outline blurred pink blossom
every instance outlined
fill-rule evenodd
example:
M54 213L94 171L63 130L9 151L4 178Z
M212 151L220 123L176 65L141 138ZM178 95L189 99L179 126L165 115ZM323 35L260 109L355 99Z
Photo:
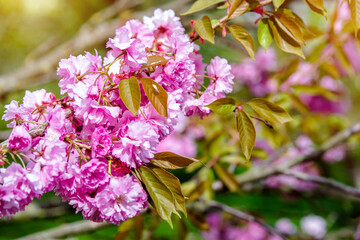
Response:
M295 225L287 218L282 218L278 220L275 225L276 229L282 233L288 235L292 235L296 233L297 231L297 229Z
M327 231L327 223L325 219L320 216L314 215L312 214L302 218L300 223L302 231L311 236L317 239L322 239L325 235Z
M265 53L265 49L259 49L255 56L255 61L249 58L245 59L243 63L239 64L232 64L232 72L235 77L235 81L249 87L250 90L255 96L260 97L264 96L276 90L277 84L273 80L269 78L271 71L274 71L276 68L276 63L277 61L275 51L269 47Z
M269 177L264 181L267 186L274 188L282 188L287 190L289 189L299 191L307 191L312 189L317 186L314 183L298 179L294 177L286 175L278 175ZM298 138L295 142L296 146L289 149L279 158L274 161L273 164L281 164L291 159L296 158L300 154L305 154L312 150L313 146L311 139L304 135L303 135L298 137ZM317 167L312 163L303 163L295 166L290 169L292 170L302 172L312 175L319 175Z
M340 145L339 145L326 151L323 156L323 159L327 162L331 163L338 162L344 159L346 155L346 144L342 144Z

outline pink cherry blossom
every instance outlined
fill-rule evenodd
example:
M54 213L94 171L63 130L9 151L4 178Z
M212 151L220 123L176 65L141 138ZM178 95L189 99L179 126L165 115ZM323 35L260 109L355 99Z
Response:
M12 131L9 137L9 148L11 148L21 150L25 150L29 148L30 148L32 140L31 136L30 135L27 130L24 126L20 125L21 126L15 126Z
M327 223L325 219L319 216L311 214L301 219L301 223L300 224L303 231L309 235L317 239L322 239L325 235L327 231L326 229L327 225Z
M211 80L209 85L207 89L207 91L209 91L216 96L218 96L218 94L229 93L232 91L233 79L234 77L232 73L230 72L231 68L226 59L223 59L217 56L211 60L210 64L207 68L207 73L210 77Z
M250 58L245 59L241 64L231 64L231 71L235 77L235 81L248 87L254 96L261 97L266 95L276 90L277 86L276 82L272 79L270 77L271 72L275 70L277 61L275 52L272 48L268 48L266 52L263 48L257 51L255 57L255 61Z
M104 156L109 153L111 146L112 148L112 141L111 137L105 128L101 127L97 127L99 128L96 128L91 137L91 143L93 154L93 155L98 154L102 156Z
M99 208L100 215L105 221L110 222L118 225L122 221L126 220L127 218L131 218L137 215L143 208L147 206L147 195L145 191L135 177L128 175L124 175L126 176L120 178L116 177L111 178L110 182L104 189L97 193L95 202L95 206Z
M120 140L114 143L112 154L130 167L134 168L142 166L149 162L155 152L156 146L158 143L158 136L152 128L150 124L138 121L134 121L127 124L120 134Z
M333 163L338 162L344 159L346 155L346 151L347 149L345 144L341 144L337 146L326 151L323 156L324 161L328 162L329 163Z
M278 220L275 225L276 229L282 233L288 235L292 235L296 233L297 231L297 229L295 225L287 218L282 218Z
M28 205L33 199L35 195L33 191L33 186L32 182L28 179L26 171L22 166L16 163L13 163L5 169L3 168L0 169L0 217L8 216L9 217L19 211L23 211L26 205Z

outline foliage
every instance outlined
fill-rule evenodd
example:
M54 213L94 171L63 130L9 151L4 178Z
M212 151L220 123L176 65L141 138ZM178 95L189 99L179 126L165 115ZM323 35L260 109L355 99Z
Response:
M339 1L333 4L318 0L293 1L275 0L250 0L210 1L196 0L184 14L196 18L189 24L190 34L186 34L177 17L170 11L156 10L153 17L145 17L143 22L132 20L119 29L106 45L111 50L103 57L90 54L61 60L58 70L61 93L68 96L60 98L44 91L27 92L21 105L14 101L8 105L3 119L11 121L8 127L13 128L8 141L2 144L0 186L4 193L11 188L10 177L18 184L18 196L27 188L31 192L17 200L18 207L5 207L6 198L0 200L1 216L14 214L36 198L53 189L88 219L120 224L115 237L121 239L171 238L186 239L255 239L254 231L263 239L320 239L324 238L335 239L344 232L349 233L344 239L357 238L360 230L356 231L359 195L356 169L359 164L358 123L349 128L350 124L358 120L356 116L358 95L357 75L360 71L359 30L359 0ZM41 177L46 175L46 166L52 166L52 179L46 182L32 177L36 170ZM231 59L238 55L241 63L229 63L223 56ZM32 161L23 163L24 155ZM317 21L308 20L305 13ZM63 164L55 167L51 161ZM318 24L317 19L327 24Z

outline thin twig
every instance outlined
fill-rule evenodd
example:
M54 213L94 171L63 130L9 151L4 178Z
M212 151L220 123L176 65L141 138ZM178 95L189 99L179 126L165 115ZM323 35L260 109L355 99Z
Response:
M95 230L106 227L107 226L112 226L105 222L99 223L91 222L93 221L83 220L85 221L80 221L61 225L52 229L47 230L28 235L24 237L20 238L17 239L20 240L37 240L46 239L63 238L71 235L75 235L87 232L95 231Z
M106 42L108 38L114 36L115 30L125 22L126 19L112 18L123 10L127 10L140 4L141 0L134 0L130 1L124 0L120 0L106 9L96 12L90 20L83 24L73 38L53 49L39 58L33 61L24 63L21 67L9 73L0 76L0 98L11 92L22 90L30 86L29 82L32 86L42 84L57 79L55 72L55 68L62 58L67 58L70 54L75 55L80 54L85 50L91 49L100 44ZM172 9L176 12L183 11L185 4L191 0L183 0L181 1L173 1L167 4L161 6L164 10L168 9ZM155 8L160 6L156 6L147 10L132 13L131 17L136 19L151 14Z
M21 90L25 87L29 87L29 82L34 85L39 84L53 80L54 74L48 74L49 72L53 72L60 59L67 57L71 54L78 54L87 49L90 49L97 45L106 41L110 37L114 35L114 31L119 25L122 22L118 19L106 21L101 21L114 16L123 9L127 9L137 5L141 2L137 0L129 1L121 0L108 7L108 9L102 10L95 14L87 22L82 25L76 35L71 39L33 61L27 61L19 68L12 72L6 74L0 77L0 97L12 91Z
M47 128L47 124L45 125L40 125L31 129L28 131L29 135L33 138L40 136L44 136L46 128ZM0 143L0 146L7 145L8 145L8 139L6 139L6 140Z
M323 239L324 240L330 240L347 239L353 239L355 231L355 229L348 228L344 228L336 231L333 231L326 235Z
M259 117L254 115L250 115L250 117L255 119L264 123L268 128L273 129L273 125L269 122Z
M294 146L292 143L290 143L279 147L276 151L269 155L264 161L265 164L269 164L267 165L274 163L272 162L279 158L290 148Z
M335 189L341 192L351 196L359 200L360 200L360 190L359 190L355 188L341 183L334 180L319 176L316 176L297 171L287 169L282 172L282 174L283 174L297 178L305 181L309 181L315 183L331 188Z
M353 125L347 129L343 130L336 134L327 141L317 148L315 148L306 154L300 155L283 163L274 165L272 166L268 166L265 168L261 166L259 167L254 167L243 174L239 175L237 178L239 184L242 184L266 178L266 177L280 173L296 165L310 160L321 155L325 151L338 145L346 141L350 137L355 134L360 132L360 122L358 122Z
M245 220L249 222L255 222L262 226L270 233L278 236L282 239L286 239L286 237L277 230L266 223L262 220L255 217L249 214L236 209L230 207L224 204L214 201L210 201L209 204L210 207L218 208L218 209L222 210L222 211L230 214L237 218Z
M28 131L29 135L33 138L41 136L44 136L45 134L46 129L48 125L48 123L43 123L43 124L33 128ZM66 110L65 108L65 113L67 118L68 118L73 115L73 111L72 108L67 108ZM8 139L6 139L6 140L0 143L0 146L8 145Z

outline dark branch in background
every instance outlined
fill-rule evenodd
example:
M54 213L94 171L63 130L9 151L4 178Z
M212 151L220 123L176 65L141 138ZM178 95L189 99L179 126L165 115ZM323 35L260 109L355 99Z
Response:
M269 166L255 167L251 169L237 178L239 184L242 184L262 179L272 175L280 174L284 174L295 177L299 179L312 182L339 191L348 198L350 197L360 201L360 191L354 187L348 186L339 182L319 176L315 176L289 169L293 166L308 161L320 155L327 150L332 148L344 142L353 135L360 132L360 122L359 122L346 129L341 131L322 144L320 147L313 149L310 153L299 156L294 159L290 159L286 162L277 165ZM208 206L217 208L234 216L248 221L255 222L266 228L268 232L279 236L283 239L287 239L275 229L261 220L257 219L253 216L220 203L211 200ZM273 159L269 160L265 160L265 164L271 162ZM270 156L271 159L274 156Z
M74 55L81 54L84 50L92 48L107 41L109 37L113 37L115 33L115 29L122 25L126 19L118 19L120 18L111 19L124 10L127 10L140 4L141 0L134 0L130 1L126 0L119 0L107 8L96 13L85 23L81 27L74 37L68 41L60 45L47 53L42 53L52 46L51 40L49 40L48 46L40 47L38 51L43 54L41 57L35 60L26 60L23 65L14 71L1 76L0 77L0 99L10 92L22 90L30 86L29 83L33 86L48 82L57 78L55 70L61 58L68 58L70 54ZM172 9L176 12L184 10L183 9L190 0L183 0L181 1L174 1L161 6L164 9ZM131 18L137 18L141 19L144 15L149 15L154 9L153 7L152 9L131 14ZM39 55L36 50L33 55Z
M51 229L31 234L21 238L18 238L18 240L32 240L51 239L55 239L62 238L73 235L94 231L98 229L106 227L111 225L107 224L106 222L100 223L96 223L91 221L85 220L84 221L80 221L72 223L64 224L58 227Z
M278 164L269 166L254 167L249 170L243 174L239 175L237 178L238 183L242 184L263 179L272 175L275 175L283 172L298 164L308 161L315 158L319 156L324 152L346 141L350 137L355 134L360 132L360 122L358 122L353 125L347 129L343 130L336 134L327 141L323 143L320 147L314 149L308 153L289 160L283 163ZM264 161L267 162L267 160Z
M29 60L25 62L23 66L10 73L0 76L0 98L13 91L23 90L28 87L48 82L57 78L55 68L60 60L60 59L67 58L70 54L75 55L80 53L85 50L104 42L115 34L115 29L123 24L125 20L121 20L117 19L113 20L107 20L113 17L124 9L128 9L139 4L139 0L128 1L126 0L119 0L107 8L96 13L85 23L82 26L78 32L72 39L67 42L62 44L39 59L31 61ZM182 10L190 0L184 0L182 1L175 1L162 5L162 9L172 9L176 12L182 11ZM131 14L133 18L141 19L145 15L149 15L154 9L144 11ZM35 132L40 130L40 132L32 137L45 135L44 134L45 129L41 127L30 130ZM40 50L36 50L32 55L37 55L49 47L46 46L40 47ZM5 139L9 137L10 132L1 132L0 139ZM1 145L7 144L7 140L0 144ZM49 42L54 41L51 38ZM42 50L41 48L46 48Z
M119 19L112 20L105 22L101 22L94 24L94 18L90 18L90 20L84 24L82 26L76 35L71 39L52 50L38 59L30 62L30 61L25 62L24 65L14 71L0 77L0 97L8 93L19 90L23 90L24 87L29 87L29 83L30 81L33 85L47 82L55 77L55 68L58 64L59 60L63 58L67 58L70 54L75 55L80 53L85 49L89 49L105 41L111 36L114 35L114 31L121 23ZM113 8L119 11L136 6L140 2L136 0L132 1L121 0L109 7L109 9ZM99 20L110 17L107 10L103 10L99 12ZM105 17L100 17L101 13L105 14Z
M348 239L353 239L354 235L355 229L348 228L344 228L330 233L326 235L323 239L324 240L331 240Z
M86 220L80 221L61 225L61 226L39 232L22 237L16 240L34 240L51 239L55 239L62 238L83 233L91 232L101 228L107 227L112 225L105 222L99 223L95 223L91 221ZM189 206L197 209L198 210L206 211L210 208L216 208L231 215L236 218L250 222L255 222L262 226L270 233L279 236L282 240L287 238L277 230L260 219L253 216L249 214L215 201L211 201L208 203L201 201L196 202L196 203ZM199 208L197 204L202 205Z
M336 146L341 143L346 141L350 137L360 131L360 121L350 127L336 134L318 148L314 149L310 153L299 156L296 158L281 164L265 167L256 167L243 174L238 177L238 182L242 184L253 181L262 179L271 175L284 174L295 177L302 180L309 181L337 190L360 201L360 191L354 188L324 177L315 176L295 171L289 170L292 166L310 160L315 157L320 155L325 151ZM106 226L106 223L94 223L90 221L82 221L76 223L66 224L56 228L37 233L21 238L23 240L40 239L57 238L92 231ZM283 235L269 225L251 215L220 203L211 200L207 207L212 207L217 208L238 218L248 221L255 222L266 228L268 232L279 236L283 239L287 239ZM29 132L32 137L43 135L47 127L40 125L40 126L30 130Z
M262 220L255 217L249 214L236 209L230 207L221 203L214 201L210 201L208 205L210 207L216 208L233 216L240 219L245 220L249 222L255 222L262 226L263 227L270 233L278 236L282 239L286 239L286 237L277 230L266 223Z
M290 176L295 177L302 180L308 181L322 185L336 190L348 195L349 196L351 196L360 201L360 191L357 189L353 187L349 186L346 185L333 180L319 176L316 176L297 171L295 171L287 169L281 173Z

